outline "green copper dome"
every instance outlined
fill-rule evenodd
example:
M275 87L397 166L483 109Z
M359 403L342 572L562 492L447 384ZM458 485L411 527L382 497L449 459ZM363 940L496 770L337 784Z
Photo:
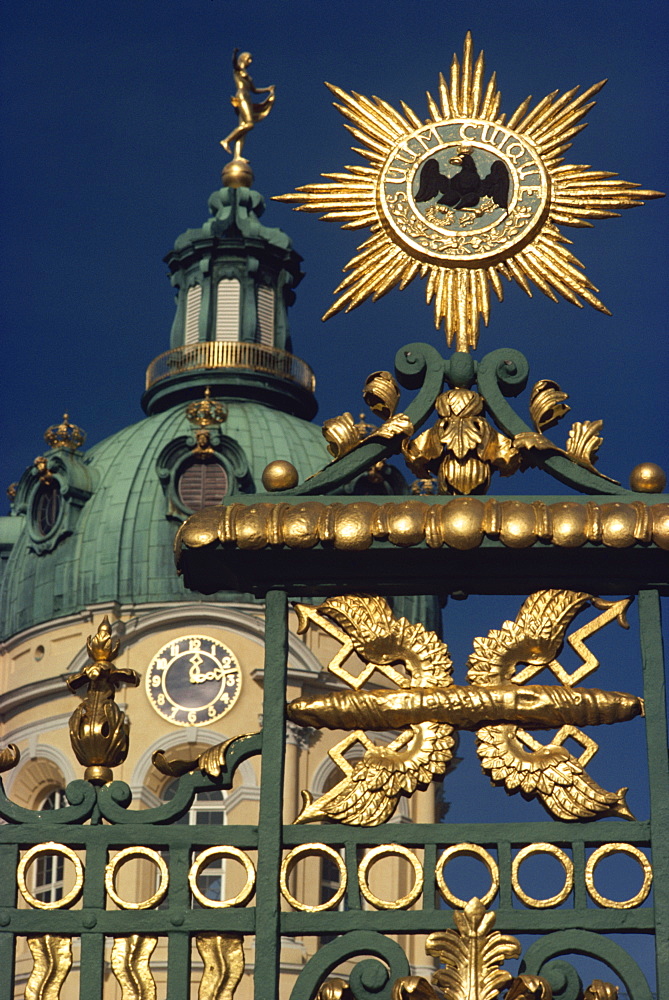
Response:
M259 223L265 201L257 191L224 187L209 198L209 221L180 235L166 259L178 302L167 351L149 365L142 405L149 416L80 454L78 440L49 439L50 450L26 470L18 486L12 518L0 518L0 558L6 559L0 596L3 636L8 637L32 626L72 614L87 606L115 602L125 606L199 599L186 589L174 569L171 545L178 525L194 510L240 492L260 492L262 471L275 458L291 461L303 480L331 460L319 427L307 422L316 412L315 381L309 365L293 355L287 315L301 277L300 259L286 233ZM244 595L224 594L237 601Z
M188 510L178 498L179 477L192 461L196 430L186 417L186 405L180 404L123 429L81 455L57 450L45 453L52 472L51 488L58 491L59 520L50 531L40 532L36 507L45 488L33 466L23 476L17 497L17 509L25 509L22 517L2 518L14 537L0 593L3 638L34 625L74 613L86 606L114 601L124 605L198 600L198 596L186 590L176 574L172 554L173 536ZM226 422L209 430L214 457L224 470L229 493L262 491L261 474L268 462L281 457L295 464L302 480L330 460L318 426L256 402L229 400ZM20 534L16 522L24 522ZM239 601L241 595L226 595Z

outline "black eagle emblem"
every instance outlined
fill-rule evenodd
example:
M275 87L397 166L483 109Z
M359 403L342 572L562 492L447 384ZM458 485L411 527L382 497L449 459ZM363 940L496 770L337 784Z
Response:
M487 176L483 178L479 175L475 162L470 152L461 149L457 155L449 159L449 164L458 165L462 168L451 177L441 173L438 160L432 157L424 163L420 174L419 189L415 197L416 202L424 202L432 200L436 195L440 195L437 203L456 209L467 209L476 207L483 196L489 196L498 206L507 212L510 180L506 165L500 160L494 161Z

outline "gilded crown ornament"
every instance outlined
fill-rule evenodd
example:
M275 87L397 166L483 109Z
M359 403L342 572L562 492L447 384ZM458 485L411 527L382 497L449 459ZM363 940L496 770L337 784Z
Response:
M296 204L297 210L324 213L321 218L338 222L344 229L369 229L371 234L345 268L350 272L335 291L341 293L323 318L354 308L367 299L376 300L396 286L402 289L417 276L427 278L426 299L434 304L435 326L444 325L447 342L463 352L477 345L480 321L488 324L491 294L503 300L502 278L515 281L531 297L531 283L556 302L559 295L581 308L584 302L608 314L577 258L568 250L560 226L583 227L662 194L620 179L614 173L564 163L564 157L605 80L578 94L578 86L560 95L556 90L532 106L530 96L507 118L500 110L501 97L494 73L485 84L483 52L475 60L470 33L466 34L462 64L454 55L448 81L440 74L438 99L427 93L428 118L423 120L403 102L401 112L379 97L370 98L326 84L340 103L334 105L350 123L345 126L363 147L352 147L367 163L346 167L346 172L323 174L331 183L308 184L277 199Z
M120 640L112 636L109 618L105 616L95 635L87 638L87 650L93 662L67 679L68 686L73 693L85 686L87 688L81 703L72 714L69 725L71 743L76 756L80 763L86 766L84 777L91 782L105 784L114 777L111 769L125 761L129 747L129 723L126 715L115 702L116 689L123 683L134 687L139 684L139 675L133 669L116 667L113 662L119 651Z
M226 405L217 400L211 398L211 390L208 385L204 391L204 398L190 403L186 409L186 416L190 423L198 427L203 427L218 426L227 419L228 411Z
M65 449L74 452L84 444L86 437L85 432L77 426L69 422L69 416L66 412L63 416L61 423L50 426L44 434L44 438L51 449Z

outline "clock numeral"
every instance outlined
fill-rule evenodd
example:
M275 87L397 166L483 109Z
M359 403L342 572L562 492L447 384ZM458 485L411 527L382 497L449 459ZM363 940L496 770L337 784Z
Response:
M208 708L208 716L212 719L216 717L216 710L214 705L210 705Z
M151 683L153 687L159 687L161 683L161 678L155 674L154 674L151 679Z
M156 658L155 665L156 670L167 670L168 662L167 658L161 658Z
M161 706L165 704L165 694L161 692L160 692L157 696L156 700L158 705Z
M199 637L194 637L189 640L189 650L199 650L201 647L201 641Z
M228 675L226 679L226 685L229 687L235 687L237 683L237 677L236 673Z
M189 724L194 725L197 723L197 712L195 711L189 711L188 714L188 720Z
M180 652L180 647L178 643L173 643L170 647L170 656L174 657L178 656Z
M173 706L172 711L169 717L167 719L172 720L176 719L176 716L178 709L177 705Z

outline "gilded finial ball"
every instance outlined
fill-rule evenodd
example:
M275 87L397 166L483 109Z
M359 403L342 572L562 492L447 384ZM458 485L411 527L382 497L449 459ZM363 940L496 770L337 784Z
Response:
M222 182L225 187L236 188L244 187L249 188L252 186L254 178L252 170L248 161L242 158L235 158L225 165L222 172Z
M294 488L299 483L299 477L296 468L289 462L285 460L274 460L267 465L262 474L262 482L265 489L269 492Z
M662 493L665 489L667 480L665 472L658 464L651 462L643 462L635 466L630 475L630 487L634 492L653 493Z

